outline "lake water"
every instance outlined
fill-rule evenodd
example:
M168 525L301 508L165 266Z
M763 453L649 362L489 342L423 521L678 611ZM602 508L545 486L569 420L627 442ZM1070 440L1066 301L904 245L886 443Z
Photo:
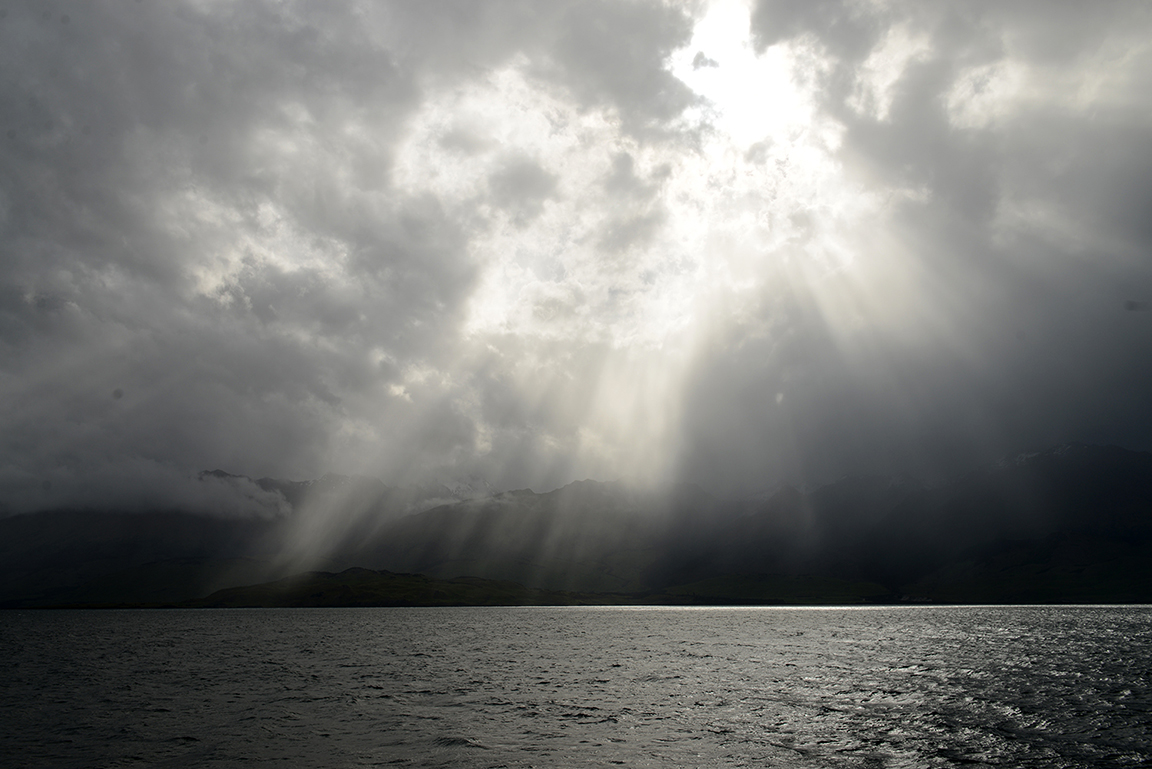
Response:
M1152 764L1152 609L1145 607L899 607L858 609L714 608L487 608L0 612L0 764L5 767L238 766L349 767L535 767L630 766L933 767L937 766L1120 767Z

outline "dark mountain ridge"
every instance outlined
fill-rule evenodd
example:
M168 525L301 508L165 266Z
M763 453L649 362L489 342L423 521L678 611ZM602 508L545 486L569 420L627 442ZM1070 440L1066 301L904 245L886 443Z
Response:
M0 520L0 563L4 563L0 600L12 605L70 603L142 594L132 575L150 575L151 593L175 601L202 596L216 589L283 577L300 565L283 555L295 536L324 537L312 553L326 570L360 567L448 579L476 577L550 591L682 596L685 600L729 602L739 595L755 602L804 594L817 601L821 592L870 600L914 599L981 602L1152 601L1152 454L1105 446L1071 445L995 463L933 488L885 478L851 478L806 492L785 486L765 500L719 500L690 485L647 493L616 483L581 481L544 494L523 490L445 504L407 516L394 508L376 514L353 494L355 515L340 511L306 521L328 529L301 528L299 515L270 520L221 520L176 513L137 515L58 512Z

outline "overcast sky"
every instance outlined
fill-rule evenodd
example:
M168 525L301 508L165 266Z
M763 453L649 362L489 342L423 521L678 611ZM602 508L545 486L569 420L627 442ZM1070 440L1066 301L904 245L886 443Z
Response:
M303 480L329 472L373 474L390 483L476 475L498 488L550 489L578 478L693 481L724 495L870 472L933 475L1004 455L1076 440L1152 450L1152 6L1136 2L588 2L0 2L0 490L8 513L66 504L191 504L201 469Z

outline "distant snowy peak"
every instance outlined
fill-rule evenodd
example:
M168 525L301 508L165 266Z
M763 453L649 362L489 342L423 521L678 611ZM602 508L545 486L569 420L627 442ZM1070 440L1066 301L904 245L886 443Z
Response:
M491 496L498 492L485 479L474 476L463 479L451 479L442 481L439 485L452 495L462 499L486 497Z

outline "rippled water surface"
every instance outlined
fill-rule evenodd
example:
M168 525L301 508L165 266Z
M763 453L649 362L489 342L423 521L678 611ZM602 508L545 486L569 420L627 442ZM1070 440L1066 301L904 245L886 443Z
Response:
M951 766L1119 767L1152 764L1152 610L1147 607L902 607L861 609L700 608L482 608L44 612L0 612L0 765L7 767L186 766L440 767L653 766L918 767Z

